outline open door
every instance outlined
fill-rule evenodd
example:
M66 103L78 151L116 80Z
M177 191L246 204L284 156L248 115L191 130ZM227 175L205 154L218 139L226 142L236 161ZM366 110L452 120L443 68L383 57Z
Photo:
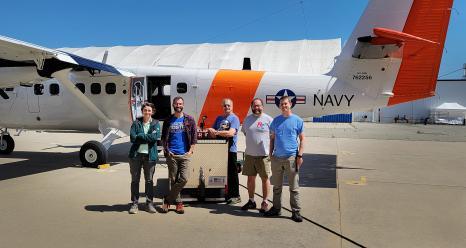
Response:
M153 118L160 120L164 120L168 118L171 114L171 93L170 89L171 81L171 76L147 76L147 100L155 105L156 111Z
M132 119L133 121L137 119L138 118L142 117L142 112L141 108L145 100L145 93L144 95L145 89L145 78L143 77L133 77L135 78L131 78L131 90L130 95L131 99L130 104L131 102L131 109Z

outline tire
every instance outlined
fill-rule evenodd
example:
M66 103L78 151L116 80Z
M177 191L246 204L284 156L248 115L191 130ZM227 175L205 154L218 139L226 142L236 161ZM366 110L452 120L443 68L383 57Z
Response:
M15 147L15 143L13 138L9 135L4 135L3 138L2 142L0 145L0 155L8 155L12 153Z
M100 142L96 141L87 141L81 148L79 154L81 162L83 167L86 167L97 168L98 166L99 165L107 163L107 151L106 149Z

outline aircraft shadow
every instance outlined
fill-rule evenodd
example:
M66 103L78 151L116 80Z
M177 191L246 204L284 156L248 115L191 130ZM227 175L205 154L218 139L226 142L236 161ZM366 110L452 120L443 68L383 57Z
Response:
M304 164L300 167L299 176L299 183L300 187L330 188L337 188L337 176L336 172L337 168L337 155L321 154L312 154L306 153L303 154ZM288 181L284 179L284 185L288 185Z
M300 178L300 187L328 188L337 188L337 170L375 170L368 168L346 167L342 166L337 166L337 155L321 154L311 154L303 153L304 163L299 172ZM287 180L284 180L284 185L288 185Z
M0 181L10 179L51 171L57 170L65 168L74 166L79 163L78 152L66 153L44 152L32 152L18 151L7 157L9 158L24 159L24 160L11 162L0 165Z
M61 152L53 152L49 150L39 152L31 151L14 151L11 155L1 156L5 158L24 159L20 161L8 162L0 165L0 181L36 174L67 168L73 168L94 169L92 168L85 168L81 167L79 157L79 152L77 151L65 153ZM130 146L128 143L114 144L109 150L108 156L110 165L128 162L127 152Z

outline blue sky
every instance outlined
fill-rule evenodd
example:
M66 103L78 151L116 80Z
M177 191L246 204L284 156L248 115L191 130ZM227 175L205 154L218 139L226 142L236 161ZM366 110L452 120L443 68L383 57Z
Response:
M35 1L16 0L2 2L2 25L0 25L0 34L51 48L70 47L158 44L251 41L341 38L345 42L369 0L236 0L232 1L212 0L128 1L98 1L94 0L66 1L49 0ZM464 43L466 36L466 0L455 0L442 62L439 75L443 75L461 68L466 61L466 47ZM462 76L462 72L458 71L442 78L458 78Z

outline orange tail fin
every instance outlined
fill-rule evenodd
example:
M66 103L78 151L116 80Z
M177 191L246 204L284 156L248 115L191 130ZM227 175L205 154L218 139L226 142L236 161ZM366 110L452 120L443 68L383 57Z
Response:
M392 105L396 104L429 97L434 95L441 60L449 22L453 0L415 0L412 6L403 30L403 33L434 42L432 43L427 43L421 40L412 40L406 41L403 51L403 57L400 69L393 90L394 96L389 99L388 105Z

